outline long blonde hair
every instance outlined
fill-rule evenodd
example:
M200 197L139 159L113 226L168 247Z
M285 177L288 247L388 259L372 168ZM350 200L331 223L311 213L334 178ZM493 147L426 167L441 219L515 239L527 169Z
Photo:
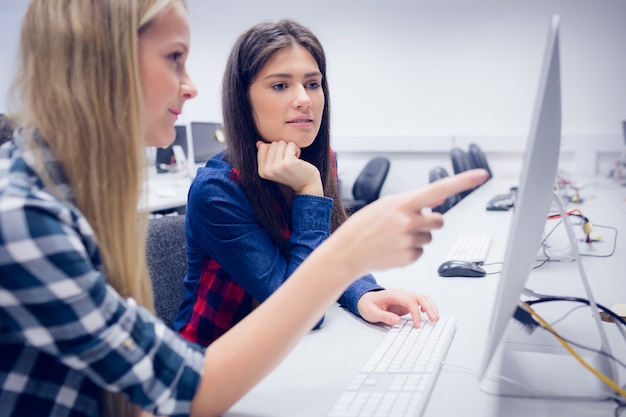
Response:
M145 146L143 122L143 104L138 59L139 36L166 7L179 0L62 0L32 0L24 17L20 43L20 67L15 85L18 96L18 113L20 126L30 141L38 132L60 162L73 191L77 206L94 229L108 282L124 297L131 297L153 312L153 294L145 259L145 215L137 211L145 173ZM45 180L45 170L42 163L40 168Z

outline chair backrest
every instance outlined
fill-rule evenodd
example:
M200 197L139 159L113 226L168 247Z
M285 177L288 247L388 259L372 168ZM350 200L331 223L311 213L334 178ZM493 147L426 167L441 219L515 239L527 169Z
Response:
M453 168L453 172L456 174L473 168L472 163L471 165L469 154L465 151L460 148L455 147L450 150L450 156Z
M354 199L359 200L365 200L368 204L379 198L381 190L388 174L390 167L390 161L384 157L375 157L368 162L358 176L353 185L352 191Z
M453 168L454 174L457 174L469 170L473 168L470 158L469 154L465 151L459 148L455 147L450 150L450 156ZM470 194L473 189L469 189L471 190L466 190L460 193L461 199Z
M460 195L456 194L447 198L444 202L437 206L432 208L432 211L438 212L442 214L446 212L456 204L460 199ZM436 166L430 170L429 175L429 182L431 183L445 177L449 175L446 169L440 166Z
M489 178L492 178L492 173L491 171L485 155L481 148L472 142L469 146L468 152L473 168L482 168L488 171Z
M185 214L175 216L166 216L150 219L148 229L146 248L146 256L148 268L152 282L156 315L164 321L168 326L172 327L172 322L175 315L183 298L183 280L187 271L186 243L184 227L185 223Z

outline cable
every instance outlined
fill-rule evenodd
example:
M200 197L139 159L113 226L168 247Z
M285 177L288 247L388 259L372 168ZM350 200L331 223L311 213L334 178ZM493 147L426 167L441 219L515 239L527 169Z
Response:
M536 321L531 314L530 311L522 307L522 302L520 302L513 315L513 319L519 324L530 334L538 327L539 327L553 334L553 332ZM626 369L626 364L621 361L615 356L600 349L597 349L577 343L562 336L560 336L564 341L579 348L599 354L600 354L614 361L624 368ZM549 325L553 328L554 324Z
M587 369L607 385L622 396L626 398L626 390L621 387L612 380L591 366L573 349L567 341L563 338L540 316L533 310L531 306L524 302L520 303L532 316L536 320L544 327L554 335L567 351L571 354Z
M622 401L619 399L615 398L614 400L617 404L617 406L614 412L614 416L616 417L620 417L623 410L626 410L626 403Z
M559 301L563 301L578 302L590 306L591 304L589 300L579 297L546 295L538 294L525 287L524 292L525 295L536 298L535 300L526 300L525 302L530 305L546 302ZM624 327L619 326L618 329L622 335L622 336L626 341L626 333L624 328L626 325L626 319L625 319L601 304L596 303L596 306Z
M575 259L569 257L561 259L555 259L548 251L548 247L546 242L548 239L562 223L562 218L545 236L542 240L540 246L545 257L545 259L537 260L541 263L533 267L533 269L537 269L549 262L571 262ZM597 229L607 229L613 231L613 235L612 246L610 252L602 255L586 253L580 253L580 256L588 257L603 258L610 257L615 254L617 243L617 234L618 232L616 228L611 226L601 225L596 224L594 227ZM598 242L592 238L591 243L587 241L590 245L594 242Z
M546 242L547 240L554 232L563 221L564 220L560 220L544 237L540 243L540 246L539 246L546 257L547 258L543 260L539 260L540 264L533 267L532 270L537 269L543 266L547 263L553 261L549 254L548 254L546 250L547 246Z
M574 184L571 180L565 179L558 179L556 183L557 189L559 190L559 194L564 196L569 202L578 203L584 202L580 195L580 187ZM565 192L569 187L574 191L573 195L569 195L569 194Z
M515 385L527 391L531 391L533 387L530 387L518 381L511 378L506 377L502 375L496 375L486 374L482 377L488 380L497 382L502 381ZM444 361L441 365L446 368L451 368L451 370L455 369L471 375L477 376L480 374L477 370L464 366L450 363ZM486 391L482 391L488 394L493 394Z
M580 305L573 308L567 312L561 317L551 322L550 324L554 327L559 323L564 320L571 314L577 310L580 309L585 308L585 305Z
M501 261L496 261L498 262L494 262L484 263L480 266L484 267L482 268L495 265L503 265L503 262ZM488 271L487 270L486 275L492 275L501 274L502 271L500 270L496 271Z
M596 257L600 258L609 257L614 255L616 249L617 239L617 232L618 234L617 228L611 226L601 225L596 224L594 228L602 228L606 229L611 230L615 233L613 241L613 246L610 253L606 255L595 255L583 253L579 254L582 256L592 257Z
M564 212L567 216L575 216L581 218L583 221L582 227L583 231L586 235L585 241L588 243L595 241L589 236L594 229L593 225L586 216L585 217L579 209L575 209ZM561 214L549 215L547 219L554 219L561 218Z
M567 301L583 303L583 304L590 305L589 300L583 298L566 296L548 296L533 300L528 300L524 302L529 305L542 303L546 302L559 301ZM626 326L626 320L608 308L598 303L595 303L598 307L623 325Z

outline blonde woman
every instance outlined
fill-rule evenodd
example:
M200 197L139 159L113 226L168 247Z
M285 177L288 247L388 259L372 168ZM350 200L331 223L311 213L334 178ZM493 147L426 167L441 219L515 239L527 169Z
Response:
M308 258L288 281L261 306L204 351L176 335L152 314L152 292L144 258L144 227L137 210L144 169L144 146L164 146L174 141L174 123L184 104L197 93L185 67L190 45L188 17L182 0L31 0L24 19L20 43L20 76L16 79L18 135L0 149L0 411L3 416L61 416L134 415L142 410L159 415L220 415L268 373L282 359L350 283L368 271L404 265L418 259L433 230L443 225L441 215L421 213L421 209L485 180L486 172L476 171L448 179L423 190L385 198L353 216ZM309 293L306 299L295 295Z

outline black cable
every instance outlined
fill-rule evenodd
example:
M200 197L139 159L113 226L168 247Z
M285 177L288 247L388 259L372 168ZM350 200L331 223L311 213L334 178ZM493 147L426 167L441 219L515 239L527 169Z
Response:
M617 236L617 232L618 234L617 228L611 226L601 225L597 225L597 224L593 226L596 228L602 228L611 230L615 233L613 241L613 245L612 249L610 253L606 255L599 255L585 254L581 253L580 255L582 256L593 257L601 258L610 257L614 255L616 248Z
M548 297L543 297L538 299L523 301L529 305L537 304L545 302L562 301L578 302L585 304L589 306L590 304L589 300L582 298L578 297L564 296L552 296ZM608 308L596 302L596 305L608 315L612 317L615 320L619 321L622 325L626 326L626 320Z
M540 247L546 257L547 258L543 260L539 260L540 264L533 267L532 270L537 269L543 266L547 263L552 261L552 260L546 251L546 242L547 240L554 232L563 221L562 218L544 237L540 243Z
M614 399L614 400L617 404L617 407L615 408L614 415L616 417L620 417L623 410L626 410L626 403L623 402L618 399Z

